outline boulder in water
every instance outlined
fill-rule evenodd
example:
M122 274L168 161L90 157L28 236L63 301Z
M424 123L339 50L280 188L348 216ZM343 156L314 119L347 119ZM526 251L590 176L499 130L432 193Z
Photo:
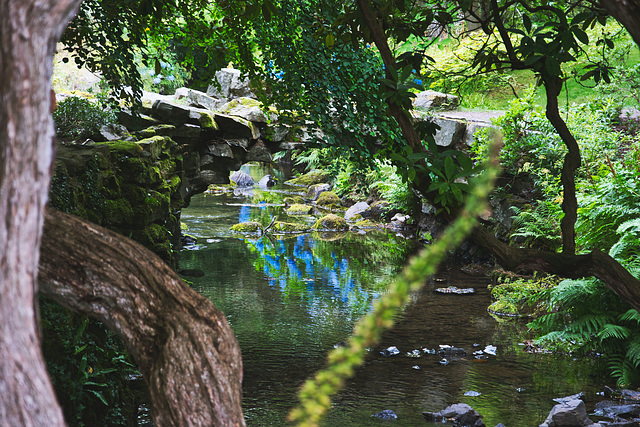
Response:
M423 412L423 415L426 420L430 422L442 422L446 420L452 421L454 425L459 426L486 427L480 414L467 404L459 403L450 406L439 412Z
M259 186L265 188L272 187L277 184L276 183L275 178L274 180L273 176L268 174L269 175L266 175L260 180L258 184Z
M244 172L240 171L236 171L231 174L230 179L231 180L235 182L238 187L249 187L254 185L254 182L251 176Z

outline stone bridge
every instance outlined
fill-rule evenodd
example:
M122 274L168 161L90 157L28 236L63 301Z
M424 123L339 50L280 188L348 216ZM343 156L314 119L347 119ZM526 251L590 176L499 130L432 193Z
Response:
M184 88L178 90L176 96L146 95L143 101L143 114L137 116L123 112L119 116L120 125L103 128L95 143L63 145L59 148L50 197L51 203L55 208L78 215L132 238L153 250L172 265L176 266L175 249L180 247L180 210L188 205L192 196L204 192L210 184L224 184L229 182L230 173L248 162L271 162L275 152L304 147L304 141L291 134L289 128L267 118L256 99L234 94L232 86L222 85L223 94L204 93ZM434 101L430 93L422 93L416 98L416 120L434 120L441 128L436 137L437 144L446 147L469 141L477 127L490 125L485 122L468 123L464 118L426 117L417 110L431 107ZM238 72L232 70L230 81L238 81ZM245 88L239 95L249 94Z

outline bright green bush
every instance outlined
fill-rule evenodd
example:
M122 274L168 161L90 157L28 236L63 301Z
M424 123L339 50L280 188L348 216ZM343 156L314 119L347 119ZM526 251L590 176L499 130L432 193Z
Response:
M55 125L57 135L62 138L85 139L98 132L100 128L104 125L115 123L116 118L114 112L96 102L80 97L74 96L70 96L61 101L53 113L53 118Z

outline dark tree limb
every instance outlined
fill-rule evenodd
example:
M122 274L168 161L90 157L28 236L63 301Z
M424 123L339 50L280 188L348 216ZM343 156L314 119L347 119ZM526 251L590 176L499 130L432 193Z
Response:
M369 0L356 0L357 6L368 29L372 39L379 51L385 67L387 79L394 80L389 70L397 68L397 64L394 56L389 46L387 36L384 31L382 21L372 10L370 6ZM390 113L400 127L403 135L409 146L416 152L420 152L424 151L420 137L414 126L413 120L408 111L387 98L386 102ZM387 90L394 90L389 88Z
M600 251L579 255L564 253L547 252L534 249L512 247L497 239L492 233L482 226L478 226L472 233L472 239L478 244L494 255L498 263L507 270L518 272L529 272L538 271L557 275L562 277L575 279L593 276L599 279L610 289L616 293L640 312L640 281L611 256Z
M204 426L244 426L241 404L242 370L240 348L223 314L207 299L191 289L157 256L132 240L76 217L47 209L41 248L39 279L41 292L71 310L86 314L101 321L123 339L125 346L136 362L149 388L155 426L199 425Z
M561 221L561 226L563 245L562 253L569 254L575 254L575 224L577 220L577 204L575 178L575 174L581 164L581 156L579 146L575 138L560 115L558 103L558 97L562 88L562 82L561 78L557 76L544 78L544 84L547 96L546 115L550 122L556 130L567 148L568 152L565 156L561 173L561 181L563 185L563 197L562 208L564 215Z

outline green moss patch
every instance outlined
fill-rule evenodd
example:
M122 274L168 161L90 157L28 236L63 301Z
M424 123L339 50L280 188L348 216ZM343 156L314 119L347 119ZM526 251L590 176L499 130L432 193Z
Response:
M355 225L359 228L377 228L381 225L377 223L368 219L364 219L366 220L361 220L356 222Z
M285 182L287 184L297 186L309 186L314 184L318 184L327 182L329 175L327 172L319 170L313 170L301 176Z
M345 231L349 229L347 222L343 218L333 214L330 214L318 219L312 228L315 230L328 230Z
M512 317L519 317L524 316L535 317L546 312L546 307L541 306L538 302L540 293L546 291L557 284L558 280L555 276L543 276L545 277L528 279L522 278L518 278L514 280L508 279L504 282L491 286L491 296L494 301L487 310L494 314Z
M110 141L98 143L95 145L105 145L109 147L111 151L117 152L118 155L134 155L136 156L142 153L143 149L137 142L129 141L123 141L120 140L116 141Z
M283 222L277 222L274 223L270 230L286 233L302 233L310 231L310 227L308 225Z
M233 225L231 228L232 231L243 233L254 233L262 230L261 224L257 222L251 221L249 222L245 222Z
M304 204L304 200L301 196L297 195L296 195L284 198L283 203L288 206L294 205L297 204Z
M333 192L329 191L325 191L321 193L320 194L316 202L317 204L322 206L333 205L338 205L338 207L341 203L341 202L340 198Z
M292 215L305 215L310 214L313 208L312 206L301 204L292 204L286 211L287 214Z

